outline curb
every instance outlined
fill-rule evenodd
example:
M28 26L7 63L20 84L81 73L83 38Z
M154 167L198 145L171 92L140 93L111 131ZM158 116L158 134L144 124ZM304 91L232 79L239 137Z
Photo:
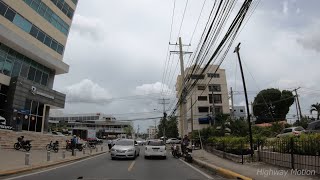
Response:
M230 170L219 167L215 165L211 164L208 163L195 158L193 158L193 162L198 165L205 168L215 172L222 176L226 178L234 179L249 180L253 180L253 178L247 177L243 175L237 173Z
M81 160L92 157L103 154L109 152L107 151L103 152L102 152L94 154L81 157L73 159L61 160L60 160L43 165L32 165L29 167L21 168L17 169L9 170L2 172L0 172L0 177L12 175L14 174L26 172L36 170L50 167L62 164L64 164Z

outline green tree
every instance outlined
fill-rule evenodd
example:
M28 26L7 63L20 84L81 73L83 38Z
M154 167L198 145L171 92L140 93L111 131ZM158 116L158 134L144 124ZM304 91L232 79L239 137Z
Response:
M231 131L231 133L232 135L237 136L243 137L248 135L249 130L247 121L246 121L242 119L237 119L239 120L234 120L230 121L230 123L229 127Z
M317 113L317 120L319 120L320 114L320 104L318 103L314 104L311 105L310 113L312 114L313 111L316 111Z
M306 129L308 126L309 121L307 117L303 117L300 121L298 120L292 125L295 126L300 126Z
M267 89L260 91L257 95L254 100L253 107L253 112L257 119L256 123L273 122L285 119L290 107L293 103L294 101L294 97L291 91L283 90L282 92L278 89L270 88L272 89Z
M134 132L133 127L130 125L126 127L125 126L124 131L127 136L131 136Z
M164 131L167 138L175 138L179 136L178 131L177 123L177 118L174 116L166 118L161 118L160 122L158 126L159 131L158 132L158 137L160 137L164 136Z

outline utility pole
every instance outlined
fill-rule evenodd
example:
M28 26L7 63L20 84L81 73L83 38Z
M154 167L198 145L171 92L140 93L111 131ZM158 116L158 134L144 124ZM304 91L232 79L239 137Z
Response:
M236 47L234 51L234 53L238 53L237 54L238 59L241 72L242 79L243 85L245 96L246 103L247 115L247 119L249 127L250 144L251 153L251 157L253 161L253 152L254 154L253 147L253 143L252 132L250 116L249 107L247 92L246 87L245 80L243 72L243 70L241 62L239 50L240 50L240 44L242 43L239 43Z
M139 132L140 128L138 124L137 133L138 138L139 136Z
M303 117L301 111L301 109L299 101L299 96L297 92L297 90L301 88L302 87L297 87L299 88L294 89L296 95L295 98L296 96L296 101L298 106L300 117L301 120Z
M158 103L163 105L163 120L162 118L163 130L164 142L166 142L166 127L167 119L166 121L167 115L165 105L170 103L165 101L169 101L171 99L167 99L163 98L162 99L158 99L162 101Z
M212 114L211 122L211 126L215 125L215 113L214 98L213 89L213 85L211 86L212 96L212 110L211 114L212 112L211 116ZM209 89L210 91L210 88Z
M190 99L191 103L190 102L191 107L190 105L191 111L191 131L192 133L194 128L193 125L193 106L192 95Z
M231 116L232 120L236 119L234 117L234 106L233 95L233 91L231 86L230 88L231 102Z
M296 96L294 96L294 99L296 107L297 117L298 121L300 121L300 115L299 117L298 106Z

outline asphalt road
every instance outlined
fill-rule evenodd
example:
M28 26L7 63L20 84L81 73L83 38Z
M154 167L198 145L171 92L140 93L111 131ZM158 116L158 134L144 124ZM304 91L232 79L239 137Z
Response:
M189 164L181 160L173 158L168 151L168 157L166 160L156 159L144 159L143 152L143 148L141 148L140 155L136 160L111 160L109 153L68 165L59 166L54 168L28 174L12 177L9 179L28 180L66 180L81 179L94 180L125 179L148 180L202 180L211 179L220 180L224 178L213 175L208 175L208 172L200 171Z

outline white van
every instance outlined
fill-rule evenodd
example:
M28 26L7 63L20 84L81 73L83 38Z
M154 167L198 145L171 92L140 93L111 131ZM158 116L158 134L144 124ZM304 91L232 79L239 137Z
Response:
M6 119L4 117L0 116L0 125L6 125Z

